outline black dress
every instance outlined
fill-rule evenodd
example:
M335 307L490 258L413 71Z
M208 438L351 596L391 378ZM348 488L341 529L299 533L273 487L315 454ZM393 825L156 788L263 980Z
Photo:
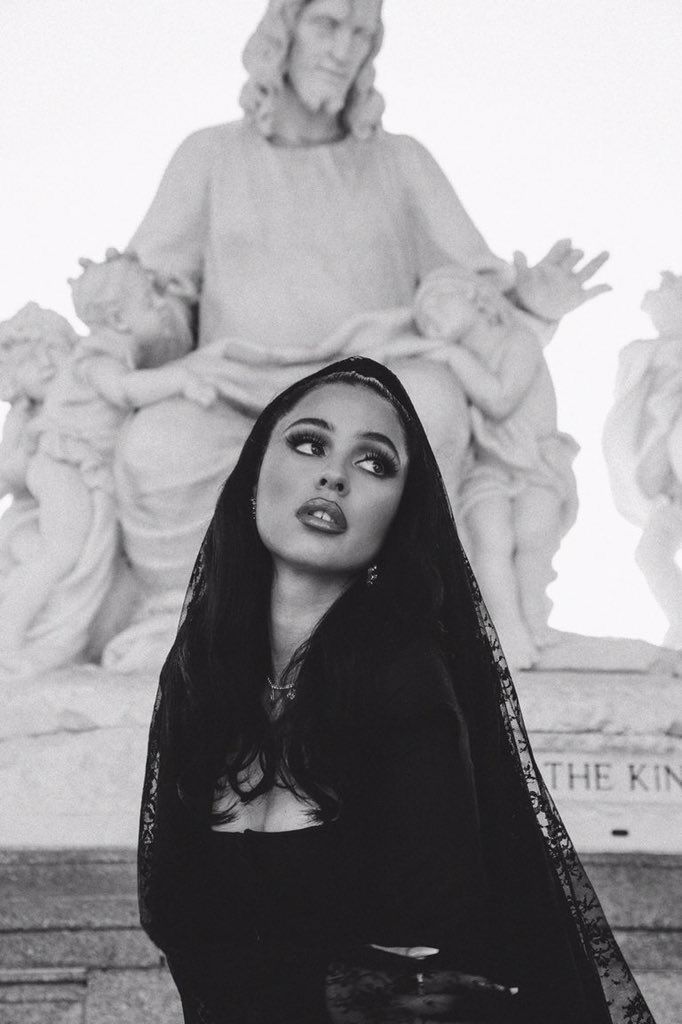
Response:
M343 751L341 811L335 822L286 832L219 832L182 823L183 807L160 775L156 811L165 803L177 837L172 850L167 848L166 869L159 857L147 894L157 904L155 938L164 949L182 1000L187 1024L319 1024L327 1020L325 980L330 963L360 963L366 944L437 947L436 964L486 975L492 967L489 899L480 847L475 794L466 728L441 661L420 656L411 670L403 658L401 671L378 679L353 727L339 738L338 749ZM171 878L185 880L172 889Z
M469 1012L460 1019L513 1024L654 1024L610 930L598 901L535 766L510 678L504 674L500 700L506 727L489 744L490 755L472 755L471 736L439 647L418 641L371 680L354 720L335 740L342 799L337 821L286 833L216 833L189 815L177 794L172 749L164 740L165 680L163 672L152 723L141 818L138 879L142 925L166 955L182 999L187 1024L322 1024L330 1019L381 1023L400 1019L361 992L368 1011L361 1017L346 1014L356 980L362 973L368 945L437 947L441 952L428 963L433 967L480 975L520 991L510 1004L488 1016L486 996L478 1016Z

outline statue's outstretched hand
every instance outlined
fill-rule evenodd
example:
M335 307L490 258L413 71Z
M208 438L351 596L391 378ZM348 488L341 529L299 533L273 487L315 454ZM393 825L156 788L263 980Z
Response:
M565 315L596 296L611 290L609 284L601 284L586 288L585 284L593 277L609 257L609 252L602 252L578 269L577 265L585 254L582 250L574 249L570 239L563 239L556 242L545 256L534 266L530 267L524 254L518 251L514 253L514 263L516 270L515 290L522 308L549 322L556 322Z

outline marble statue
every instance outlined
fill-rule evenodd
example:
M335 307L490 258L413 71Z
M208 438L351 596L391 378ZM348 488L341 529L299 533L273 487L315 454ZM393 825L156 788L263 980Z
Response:
M9 675L28 674L80 657L87 643L89 628L112 584L118 537L112 466L114 447L122 424L133 409L179 394L205 405L215 401L216 390L194 378L187 365L174 360L155 367L154 346L170 333L162 296L158 296L138 259L111 252L105 264L93 265L87 276L73 283L75 311L91 329L89 337L79 338L65 321L49 311L30 306L4 325L1 345L10 385L7 396L12 403L10 429L3 439L3 467L10 486L33 498L32 535L5 545L0 604L0 671ZM97 283L100 275L118 286L107 294Z
M218 395L215 402L199 400L187 387L126 417L115 449L113 472L123 554L136 588L130 621L104 646L103 665L122 672L157 667L174 633L188 574L219 489L262 405L295 377L348 351L367 352L372 346L371 317L411 309L416 288L430 271L452 260L495 279L531 330L546 338L563 315L609 287L586 285L608 256L604 253L577 269L583 255L565 238L532 267L519 252L511 266L492 253L434 159L416 139L387 132L381 126L383 102L374 86L374 59L382 43L381 0L272 0L243 54L248 77L241 99L244 115L240 121L200 130L185 140L172 158L150 208L128 246L146 270L177 332L176 366L188 365L193 379ZM427 429L451 493L457 492L459 468L471 438L467 397L455 371L411 341L380 353L407 386ZM116 289L121 263L115 260L85 265L80 283L93 300ZM187 353L188 336L198 347Z
M615 505L623 516L643 530L636 549L636 560L669 623L664 645L682 650L682 571L676 559L682 549L682 277L665 270L658 288L645 294L641 307L649 316L658 334L656 338L633 341L620 352L614 403L605 424L603 443Z
M510 663L516 667L530 667L537 661L539 649L549 641L548 617L551 605L545 589L554 576L552 560L577 513L577 491L571 464L579 447L571 437L558 431L555 392L539 339L518 318L517 310L492 283L454 263L427 274L415 298L415 323L423 336L451 341L443 355L470 402L472 442L461 480L457 504L464 542Z

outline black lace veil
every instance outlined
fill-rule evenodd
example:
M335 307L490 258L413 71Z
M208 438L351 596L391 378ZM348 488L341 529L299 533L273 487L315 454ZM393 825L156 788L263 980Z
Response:
M607 922L603 910L535 762L512 679L500 643L457 535L438 468L411 402L394 374L373 360L357 357L333 364L284 391L260 414L234 472L239 475L250 462L252 479L257 479L263 445L280 416L313 386L339 374L367 380L395 404L428 454L430 485L436 489L445 533L439 548L448 582L444 603L450 605L451 618L444 617L445 632L450 628L454 686L469 685L463 701L472 738L472 753L477 778L482 840L509 959L508 970L512 980L519 961L531 987L537 987L536 1012L525 1019L551 1024L655 1024ZM192 828L177 821L173 809L175 758L171 724L181 702L187 627L194 606L206 589L211 554L210 527L193 569L176 640L163 667L151 725L141 812L138 857L138 883L141 920L146 931L162 949L173 943L174 924L167 899L158 896L182 885L180 851L191 846Z

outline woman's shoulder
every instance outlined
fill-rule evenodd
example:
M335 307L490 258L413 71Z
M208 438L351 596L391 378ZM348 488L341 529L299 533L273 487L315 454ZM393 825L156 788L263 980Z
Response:
M445 654L436 642L428 638L420 638L405 645L373 673L370 689L370 707L388 717L409 717L415 715L420 716L440 710L451 709L459 714L459 706L451 669Z

